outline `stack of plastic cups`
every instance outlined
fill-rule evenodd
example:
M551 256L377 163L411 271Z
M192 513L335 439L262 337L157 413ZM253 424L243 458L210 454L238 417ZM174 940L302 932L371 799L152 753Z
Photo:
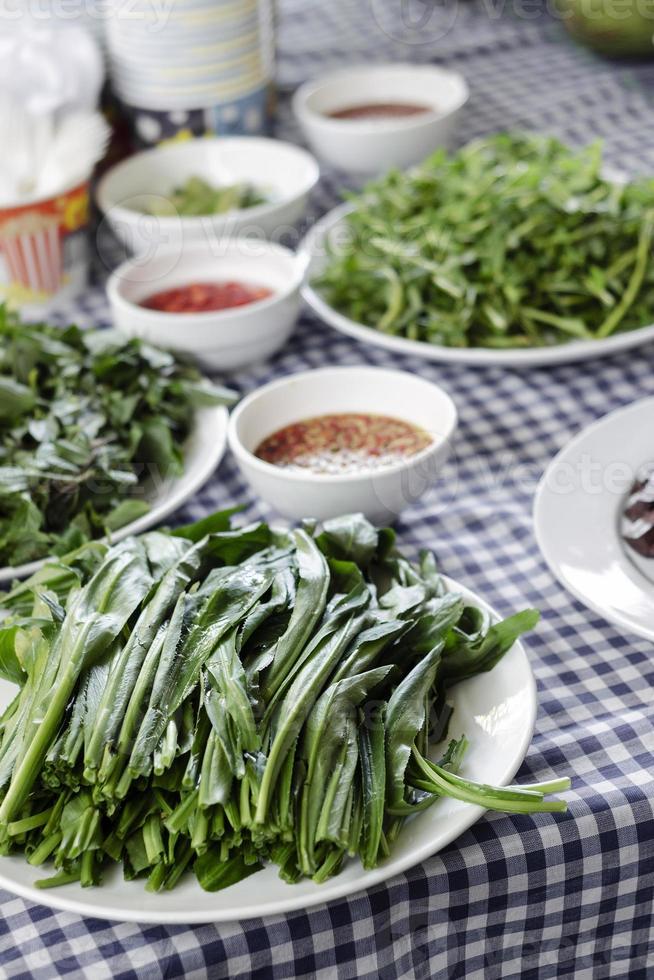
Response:
M268 130L274 57L273 0L129 0L114 0L114 6L106 24L106 38L112 87L130 119L136 139L143 145L150 145L181 134L200 135L206 132L260 134Z

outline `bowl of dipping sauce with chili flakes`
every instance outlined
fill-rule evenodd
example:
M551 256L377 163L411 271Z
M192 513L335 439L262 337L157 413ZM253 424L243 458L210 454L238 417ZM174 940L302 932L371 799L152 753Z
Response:
M407 372L370 367L328 367L291 375L261 387L243 399L231 414L228 433L229 444L242 473L254 492L278 513L295 521L307 516L322 520L350 512L360 512L374 522L392 521L435 485L450 454L450 445L457 423L457 411L451 398L441 387Z
M108 281L107 291L115 325L126 334L140 337L158 346L191 356L206 370L231 371L267 359L283 346L292 332L299 310L303 263L287 248L267 241L237 238L210 244L177 245L129 260L118 267Z

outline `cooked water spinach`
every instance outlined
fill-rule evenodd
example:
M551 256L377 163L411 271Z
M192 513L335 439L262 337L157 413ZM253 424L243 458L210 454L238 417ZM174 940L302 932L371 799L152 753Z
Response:
M654 179L617 183L604 177L599 143L577 151L550 137L506 133L470 143L452 155L441 149L411 172L392 171L353 197L354 209L347 217L348 241L340 241L315 284L333 307L353 320L392 335L449 347L524 348L603 338L650 324L654 319L654 263L651 257L654 228Z
M0 718L0 854L22 853L32 865L51 865L41 888L79 881L84 886L99 885L107 868L119 863L126 879L143 878L147 890L171 889L191 868L205 890L222 889L272 862L289 883L306 876L320 882L337 873L348 857L357 857L370 869L389 854L405 820L446 796L511 813L562 812L566 803L544 797L569 787L567 778L527 787L494 787L471 782L465 775L465 736L437 750L449 717L448 690L456 683L495 665L520 634L536 625L538 613L528 609L496 625L457 594L446 592L430 554L411 564L396 550L392 531L374 529L360 514L281 533L262 523L232 530L228 511L170 533L151 532L112 547L92 541L14 588L1 599L0 674L20 686L16 697Z
M209 383L193 367L177 362L171 354L108 331L86 332L72 326L66 329L24 323L0 305L0 565L15 566L53 554L62 555L89 540L119 529L150 509L142 487L147 479L175 476L183 470L181 445L190 431L197 406L233 402L233 393Z

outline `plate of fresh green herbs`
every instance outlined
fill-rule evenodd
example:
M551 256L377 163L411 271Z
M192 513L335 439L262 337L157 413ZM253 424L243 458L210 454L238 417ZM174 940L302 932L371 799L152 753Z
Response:
M108 536L114 541L160 522L192 496L211 475L225 451L227 405L234 401L235 394L208 381L192 366L179 362L169 353L110 331L92 331L24 323L0 306L0 583L30 574L48 557L65 555L90 540Z
M654 340L654 262L651 255L654 230L654 179L609 180L599 143L576 151L550 137L505 133L470 143L451 155L442 149L410 172L392 171L322 218L307 235L301 247L308 268L303 296L316 313L331 326L362 341L433 360L480 365L533 366L583 360L637 347Z
M509 786L527 752L536 714L535 685L520 635L536 626L538 614L528 608L502 621L469 590L440 575L429 552L411 562L399 551L392 530L374 528L360 514L281 531L261 522L234 529L227 511L170 532L151 531L113 546L93 541L0 597L0 702L0 885L32 901L94 917L164 923L234 920L303 908L368 888L428 858L471 826L488 808L511 813L561 813L566 801L545 798L568 789L570 779L545 771L537 784Z

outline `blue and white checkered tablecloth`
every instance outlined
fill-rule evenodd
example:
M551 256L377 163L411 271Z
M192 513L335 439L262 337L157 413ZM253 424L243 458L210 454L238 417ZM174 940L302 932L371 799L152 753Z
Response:
M652 908L654 893L654 669L650 644L621 632L576 602L553 579L541 559L532 532L531 511L534 488L547 462L580 428L614 408L654 392L654 347L584 365L520 371L447 367L357 344L305 315L287 349L268 364L234 379L243 393L276 376L327 364L373 364L405 368L446 386L461 411L454 459L430 497L406 513L398 529L404 548L433 548L445 573L468 584L504 614L531 604L542 610L542 622L526 643L538 684L539 708L535 736L518 778L546 780L555 773L574 778L567 815L487 816L435 857L371 891L304 912L225 925L158 927L85 919L0 894L0 977L14 978L90 977L94 980L171 980L176 977L249 978L466 978L472 980L629 977L642 980L654 975ZM654 65L609 64L572 45L558 24L533 15L533 4L523 3L474 5L430 6L421 0L412 15L430 14L418 32L405 25L388 19L400 0L284 0L279 24L280 78L284 87L346 60L437 59L466 73L473 93L461 139L502 128L522 126L554 132L576 144L603 137L610 162L630 171L654 171L654 109L647 89L654 84ZM238 499L250 502L249 516L271 516L251 495L227 457L212 480L177 517L186 521ZM85 324L106 323L109 314L101 291L91 291L60 316ZM314 202L314 215L335 203L340 180L328 173ZM283 102L279 131L296 137Z

